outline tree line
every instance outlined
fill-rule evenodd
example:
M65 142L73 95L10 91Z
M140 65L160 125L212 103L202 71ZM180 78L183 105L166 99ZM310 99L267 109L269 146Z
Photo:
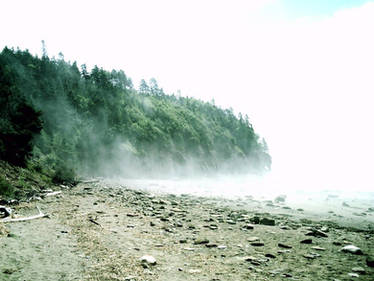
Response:
M221 170L261 172L269 170L271 166L271 158L265 141L256 134L247 116L235 115L231 109L223 109L209 102L205 102L194 98L165 94L154 78L147 82L142 80L138 89L134 88L132 81L122 70L107 71L96 66L90 72L85 65L78 67L76 62L71 63L64 60L62 55L57 58L50 58L45 54L41 57L31 55L28 50L10 49L5 47L0 54L0 158L15 165L26 166L51 174L56 181L67 181L74 177L75 173L84 174L117 172L126 174L126 171L141 170L159 173L178 167L184 168L193 167L205 172Z

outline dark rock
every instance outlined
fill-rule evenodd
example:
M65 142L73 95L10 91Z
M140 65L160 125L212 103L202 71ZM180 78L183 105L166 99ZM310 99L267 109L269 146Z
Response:
M367 256L366 260L366 264L370 267L374 267L374 257L372 256Z
M264 246L264 243L263 242L255 241L257 242L252 242L250 245L257 247Z
M261 218L259 222L259 224L271 226L274 226L275 225L275 221L274 219L270 219L265 217L266 218Z
M307 239L300 241L300 243L305 244L312 244L312 239Z
M286 195L280 195L278 196L274 199L275 204L276 203L284 203L286 199Z
M276 258L276 256L270 253L265 254L265 257L272 258L272 259Z
M251 223L258 224L260 223L260 218L257 216L255 216L251 218L250 221Z

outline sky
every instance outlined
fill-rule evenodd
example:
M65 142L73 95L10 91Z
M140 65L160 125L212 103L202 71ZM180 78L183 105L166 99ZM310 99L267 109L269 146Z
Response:
M90 67L97 65L107 69L123 69L133 80L136 87L141 78L148 79L154 77L166 92L191 96L208 101L214 99L216 104L225 108L232 107L236 113L248 114L257 132L267 140L273 160L273 173L283 178L292 179L294 184L307 181L311 183L338 188L342 186L354 189L364 188L374 190L372 163L374 156L373 110L374 76L374 1L354 0L199 0L176 0L70 1L14 0L0 2L0 48L6 46L27 49L34 54L41 55L41 40L45 40L48 55L57 57L59 52L63 53L66 60L77 61L79 65L85 63Z

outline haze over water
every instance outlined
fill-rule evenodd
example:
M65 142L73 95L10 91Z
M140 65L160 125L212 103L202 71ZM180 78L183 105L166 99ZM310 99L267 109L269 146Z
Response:
M235 113L247 114L257 133L266 139L273 162L272 172L263 179L236 176L227 179L219 175L211 179L203 179L143 181L146 187L182 193L186 192L229 196L246 195L254 192L273 195L298 191L319 192L325 190L339 190L356 197L359 191L374 192L373 166L374 152L373 110L374 44L374 4L372 0L310 1L281 0L245 1L241 0L225 1L173 1L169 0L153 1L67 1L56 10L55 2L37 1L7 1L2 4L3 15L0 19L0 26L5 27L1 33L0 46L27 48L33 53L41 53L41 40L45 40L48 54L57 57L61 51L66 59L90 66L95 64L106 69L123 69L137 87L141 79L155 77L165 92L191 96L208 101L214 99L216 104L224 108L232 107Z

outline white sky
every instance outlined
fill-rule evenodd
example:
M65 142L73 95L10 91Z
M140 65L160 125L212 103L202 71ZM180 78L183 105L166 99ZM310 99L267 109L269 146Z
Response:
M49 55L56 56L60 51L65 55L65 59L92 66L96 64L107 69L123 69L137 87L139 79L155 77L163 88L170 93L180 89L182 94L209 100L214 98L217 104L248 114L258 133L265 137L268 142L274 163L274 173L282 174L286 177L292 176L296 182L307 179L313 182L324 182L333 186L348 185L353 188L365 187L374 190L373 169L374 149L373 112L374 76L374 3L370 2L356 7L337 10L330 15L317 14L306 17L295 15L291 18L281 12L267 12L273 5L282 6L282 0L238 0L222 1L218 0L160 1L133 0L115 1L13 1L0 1L0 46L19 47L40 54L41 40L45 40Z

